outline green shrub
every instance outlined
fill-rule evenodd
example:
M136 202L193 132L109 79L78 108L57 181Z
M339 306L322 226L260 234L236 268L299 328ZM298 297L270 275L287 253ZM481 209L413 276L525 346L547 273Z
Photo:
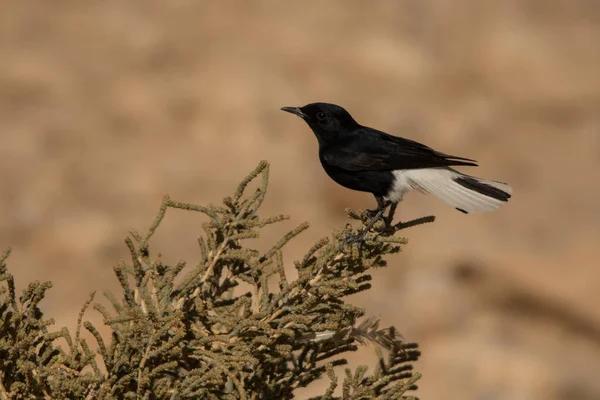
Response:
M400 399L414 389L420 374L412 372L412 363L420 356L416 345L403 342L393 327L379 330L378 321L364 317L363 310L344 301L347 296L370 288L369 269L386 266L385 256L399 251L405 241L376 225L361 246L348 246L344 238L354 230L350 224L334 232L331 239L320 239L295 266L299 278L288 281L283 263L282 248L309 225L304 223L288 233L264 253L248 246L245 239L257 238L261 228L285 220L286 216L260 217L258 210L265 196L268 178L268 164L263 162L243 180L232 197L225 198L222 206L201 206L164 199L155 220L145 235L134 232L125 241L131 255L130 262L120 261L113 269L123 291L118 297L105 293L112 306L110 311L101 304L93 304L93 293L80 312L74 336L66 329L51 333L52 319L45 319L38 306L52 283L32 282L17 299L13 276L7 271L6 260L10 251L5 251L0 260L0 398L95 399L119 398L168 399L292 399L297 388L306 386L327 374L331 384L321 399ZM169 208L203 213L210 219L202 225L205 235L198 240L201 257L196 265L187 267L184 261L169 266L150 251L149 242ZM366 366L346 370L340 394L334 395L338 382L334 367L348 364L342 355L368 342L376 344L381 359L368 375ZM112 333L107 342L90 322L83 322L84 313L90 305L101 314ZM92 347L81 335L82 326L94 336L96 342ZM395 230L434 220L429 217L397 226ZM347 210L348 217L365 222L367 216ZM248 184L260 178L259 188L247 195ZM237 288L243 282L249 290Z

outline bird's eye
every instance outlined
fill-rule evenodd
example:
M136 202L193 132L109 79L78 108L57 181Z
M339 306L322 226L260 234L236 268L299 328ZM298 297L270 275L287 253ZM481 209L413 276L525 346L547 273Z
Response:
M327 115L323 112L318 112L317 115L317 119L321 120L325 120L327 117Z

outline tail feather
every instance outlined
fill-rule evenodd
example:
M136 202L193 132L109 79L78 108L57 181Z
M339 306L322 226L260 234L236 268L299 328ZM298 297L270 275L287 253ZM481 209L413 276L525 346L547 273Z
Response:
M510 186L500 182L482 179L464 174L449 168L436 168L432 169L411 170L408 177L413 185L421 190L434 195L453 207L464 213L483 212L491 211L496 209L507 202L510 198L512 193Z
M507 201L512 196L501 188L497 187L497 182L489 181L489 182L476 178L464 175L458 177L454 179L454 181L466 188L474 191L481 194L503 201Z

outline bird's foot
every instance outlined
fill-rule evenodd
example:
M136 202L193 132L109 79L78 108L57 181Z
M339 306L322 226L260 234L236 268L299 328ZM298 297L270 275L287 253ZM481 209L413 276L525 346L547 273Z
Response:
M379 211L379 209L366 209L365 212L366 216L370 219L372 219Z
M385 228L391 227L392 225L393 220L393 216L388 215L388 216L383 218L383 223L384 221Z
M381 228L380 233L387 236L395 234L397 230L397 228L396 226L391 224L391 223L386 222L383 228Z
M381 234L386 235L390 235L395 233L397 229L396 228L394 224L393 226L393 216L387 216L382 218L383 226L381 227L376 228L376 231Z

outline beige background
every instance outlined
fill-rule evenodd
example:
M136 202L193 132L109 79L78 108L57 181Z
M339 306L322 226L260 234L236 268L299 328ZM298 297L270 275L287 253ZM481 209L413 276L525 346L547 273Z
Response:
M343 207L372 207L373 197L338 187L322 172L313 135L302 121L279 111L279 107L326 100L347 107L361 123L423 142L444 152L477 159L481 166L471 173L511 183L516 192L510 204L496 213L464 216L437 200L417 194L409 195L398 211L403 220L433 213L438 222L406 231L410 244L374 277L374 290L351 299L387 324L395 324L408 340L419 342L424 353L416 368L424 374L419 394L422 399L600 399L600 212L600 2L592 0L515 0L289 1L4 1L0 5L0 247L13 246L9 265L21 288L31 279L53 280L55 285L43 305L59 326L73 326L79 308L92 289L117 288L110 267L128 254L121 240L131 228L146 229L165 193L178 200L200 203L219 202L261 158L272 162L270 191L263 213L291 213L292 220L266 232L261 241L265 245L305 219L313 225L285 254L289 261L300 257L310 244L345 222ZM203 217L171 212L153 245L170 260L198 258L195 241ZM373 348L353 356L353 361L372 360Z

